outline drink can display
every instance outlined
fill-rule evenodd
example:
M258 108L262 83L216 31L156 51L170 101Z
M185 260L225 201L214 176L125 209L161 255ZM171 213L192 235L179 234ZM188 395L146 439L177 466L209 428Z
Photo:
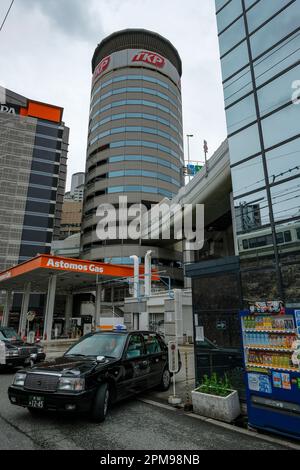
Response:
M242 325L251 326L247 331L243 333L244 345L244 353L246 384L246 392L248 419L250 426L254 428L277 432L286 436L297 436L300 440L300 416L299 412L300 402L300 305L295 308L284 308L282 302L272 303L267 302L266 309L263 302L257 302L251 312L247 311L241 312ZM290 297L289 302L293 302Z

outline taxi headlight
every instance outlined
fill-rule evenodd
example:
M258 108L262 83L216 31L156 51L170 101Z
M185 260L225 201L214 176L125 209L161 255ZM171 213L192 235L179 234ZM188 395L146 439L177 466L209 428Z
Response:
M61 377L59 381L58 388L58 390L65 391L83 391L85 387L85 380L81 378L75 378Z
M23 388L25 381L26 377L26 373L18 372L20 373L16 373L14 378L13 385L20 386L22 386Z

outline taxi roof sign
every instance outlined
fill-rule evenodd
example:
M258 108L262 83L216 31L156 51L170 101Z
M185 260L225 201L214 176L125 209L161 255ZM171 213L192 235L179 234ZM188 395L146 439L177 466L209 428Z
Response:
M127 330L126 326L122 324L117 324L119 325L115 325L113 329L116 331L123 331Z

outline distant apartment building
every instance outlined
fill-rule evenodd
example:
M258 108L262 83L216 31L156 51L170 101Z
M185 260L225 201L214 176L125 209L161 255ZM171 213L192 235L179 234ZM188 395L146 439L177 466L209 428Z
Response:
M82 209L85 185L85 173L81 172L72 175L71 186L71 190L65 193L64 198L62 209L62 217L60 233L59 239L62 240L66 239L66 238L75 234L80 233L81 229L82 213Z
M64 200L62 208L62 215L60 233L60 239L62 240L76 233L80 233L81 228L82 210L82 201L77 201L72 199L70 200Z
M72 200L71 192L69 191L65 193L64 197L64 201L68 200Z
M39 254L50 253L52 241L59 238L62 208L65 189L69 131L62 120L63 111L61 107L50 105L32 100L1 87L0 100L0 272Z
M79 201L83 202L84 193L85 185L84 183L74 189L73 198L74 201Z
M71 192L71 191L66 192L64 196L64 201L83 201L84 193L84 191L85 185L83 184L77 187L76 187L72 195Z
M71 197L74 197L77 192L78 194L78 188L84 188L85 178L85 172L78 172L72 175L71 184L71 188L70 193Z

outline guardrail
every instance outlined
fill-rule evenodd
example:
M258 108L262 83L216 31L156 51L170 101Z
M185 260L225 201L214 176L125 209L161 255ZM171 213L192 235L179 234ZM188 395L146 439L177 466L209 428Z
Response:
M210 175L212 172L224 158L228 154L228 164L229 162L229 151L227 138L208 161L206 166L204 166L188 184L180 189L177 195L172 198L171 201L167 198L165 198L158 204L161 205L166 203L170 206L175 206L175 205L187 200L189 195L197 186L198 191L203 181L209 181ZM145 215L142 221L142 226L144 229L142 235L142 239L143 237L148 238L150 231L156 229L160 234L163 224L160 214L158 217L153 216L155 210L157 210L157 205L154 209L150 209ZM149 221L151 221L151 227L149 227ZM152 226L156 224L156 227Z

